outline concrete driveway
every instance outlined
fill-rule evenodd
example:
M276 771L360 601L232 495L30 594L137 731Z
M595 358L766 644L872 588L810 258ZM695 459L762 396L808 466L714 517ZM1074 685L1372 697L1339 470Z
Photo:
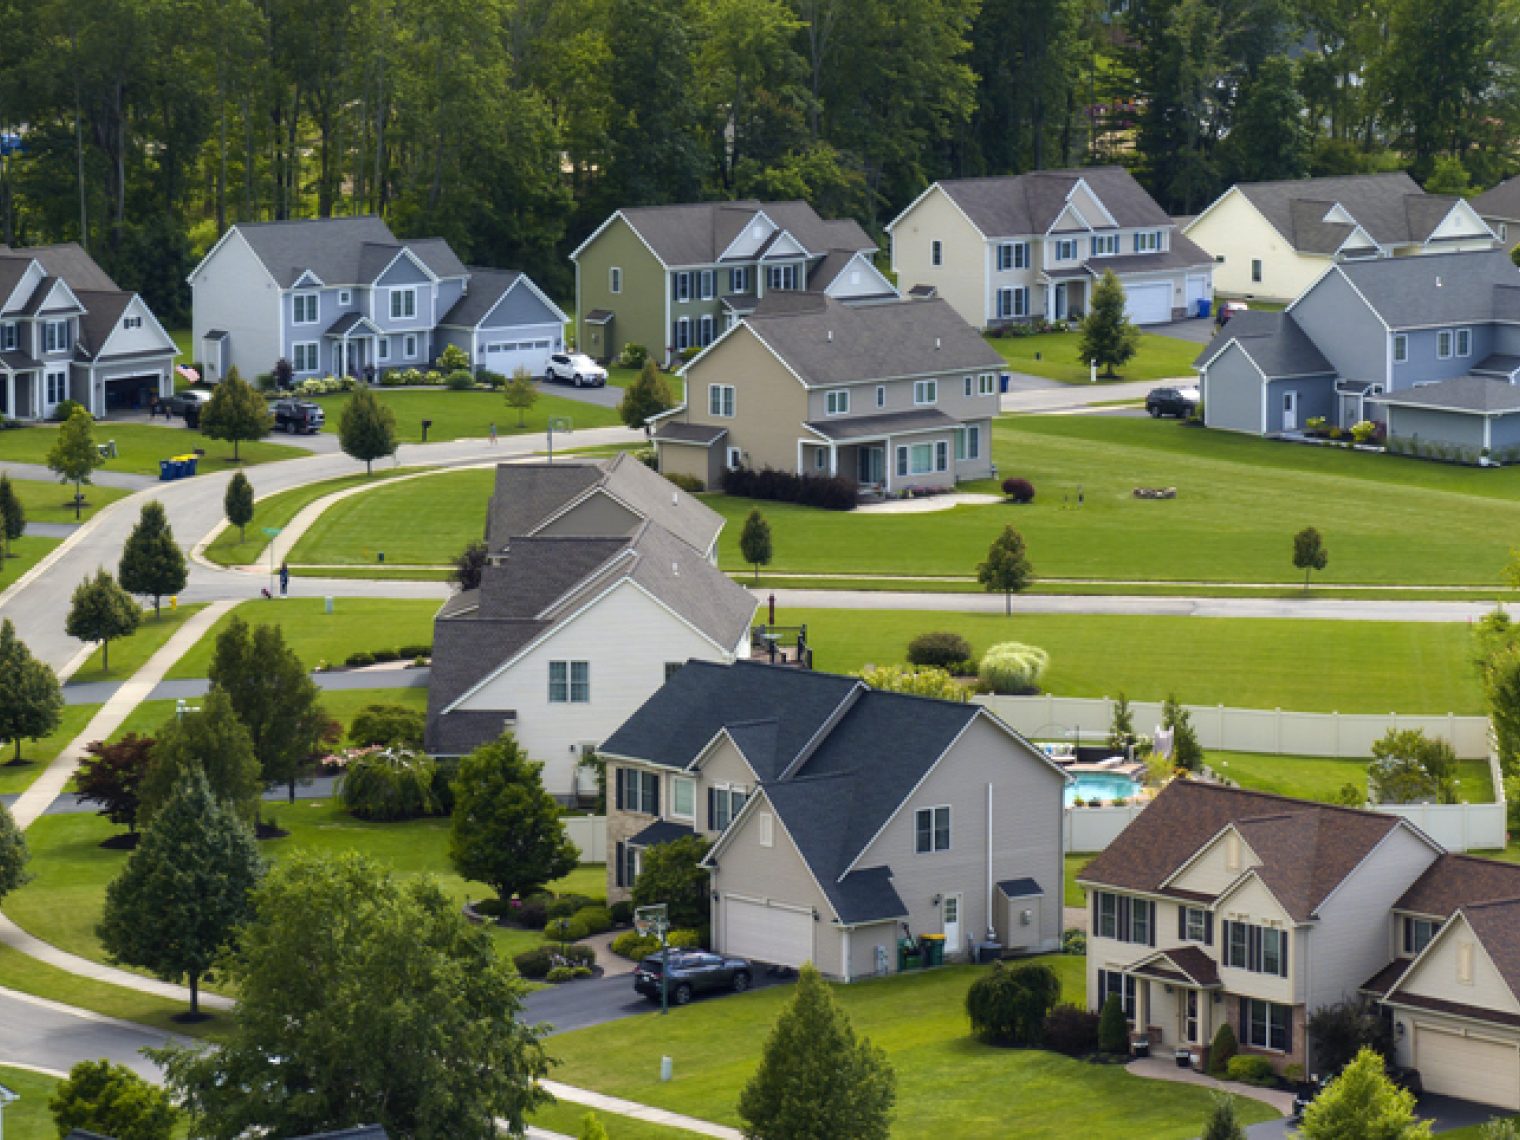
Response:
M1147 326L1145 331L1206 345L1213 337L1215 329L1211 318L1194 318L1156 326Z

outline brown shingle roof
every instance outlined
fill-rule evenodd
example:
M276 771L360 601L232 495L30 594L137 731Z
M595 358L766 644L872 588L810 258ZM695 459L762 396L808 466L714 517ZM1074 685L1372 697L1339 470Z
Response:
M1474 904L1463 907L1461 911L1513 994L1520 996L1520 899Z
M1510 1013L1413 994L1407 994L1400 991L1384 999L1388 1004L1413 1007L1514 1027L1520 1027L1520 1014Z
M1436 859L1395 904L1395 909L1446 919L1459 908L1485 902L1520 899L1520 865L1466 855L1447 853Z
M1360 990L1381 996L1386 994L1401 977L1411 964L1412 958L1398 958L1384 967L1361 985Z
M1156 955L1145 965L1135 968L1132 972L1164 977L1171 974L1174 980L1181 980L1189 984L1212 987L1220 985L1217 964L1207 953L1197 946L1186 946L1168 949ZM1168 970L1167 963L1174 968Z

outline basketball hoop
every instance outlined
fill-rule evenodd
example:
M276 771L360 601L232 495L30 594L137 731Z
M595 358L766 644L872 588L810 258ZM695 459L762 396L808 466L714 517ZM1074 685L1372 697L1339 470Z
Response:
M668 930L667 904L656 904L649 906L637 908L634 913L633 921L635 929L641 936L653 936L663 940Z

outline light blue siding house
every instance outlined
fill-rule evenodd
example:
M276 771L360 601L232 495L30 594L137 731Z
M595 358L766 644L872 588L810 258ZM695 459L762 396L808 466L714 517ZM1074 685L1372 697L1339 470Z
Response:
M473 365L509 373L520 365L541 376L550 352L561 347L565 315L522 273L467 268L443 238L397 240L381 218L367 216L236 225L229 229L189 276L193 299L193 341L204 379L216 383L235 365L246 376L271 371L279 358L289 360L297 377L344 375L373 380L388 369L427 368L448 343L465 349Z
M1229 321L1197 359L1207 426L1262 435L1292 435L1303 431L1316 416L1343 429L1365 419L1381 425L1391 450L1469 462L1520 459L1520 272L1503 250L1346 262L1333 266L1282 313L1246 312Z

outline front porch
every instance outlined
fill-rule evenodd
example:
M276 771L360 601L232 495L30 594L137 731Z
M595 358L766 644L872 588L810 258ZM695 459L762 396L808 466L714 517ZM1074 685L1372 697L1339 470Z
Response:
M852 478L864 496L891 496L913 489L949 489L962 479L984 477L990 473L990 460L986 456L989 433L983 423L968 425L935 408L841 420L809 421L803 426L817 438L798 440L797 472ZM973 449L967 433L974 431L976 443Z
M1091 273L1084 268L1066 271L1046 271L1039 276L1043 286L1043 296L1037 311L1042 312L1047 321L1079 321L1084 317L1089 306L1092 283Z
M339 318L324 334L325 358L329 365L327 372L336 377L350 376L359 379L370 379L378 367L388 364L389 360L380 358L378 346L384 334L375 324L361 314L349 313Z

